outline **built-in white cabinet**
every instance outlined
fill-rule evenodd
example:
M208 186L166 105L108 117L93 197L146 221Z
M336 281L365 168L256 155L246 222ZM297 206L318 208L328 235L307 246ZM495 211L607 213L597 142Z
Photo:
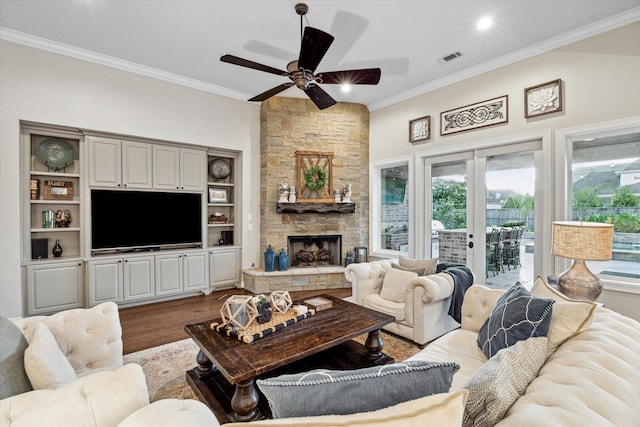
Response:
M150 298L154 296L154 289L155 283L154 276L155 272L154 265L154 256L141 256L133 258L124 258L123 267L123 277L124 301L132 301L142 299Z
M206 178L206 152L202 150L182 148L173 146L121 140L97 137L89 137L88 141L89 147L89 184L94 187L171 190L198 191L204 191Z
M152 145L138 142L109 139L109 138L90 137L88 142L89 146L89 185L97 187L147 189L152 188Z
M208 263L206 251L200 251L175 254L156 255L155 273L156 273L155 291L157 296L173 295L179 293L190 291L207 290L208 280L208 274L207 269Z
M83 263L79 261L68 262L50 263L39 265L30 265L26 267L26 289L27 315L34 315L45 314L84 306L83 279L82 281Z
M209 293L211 289L222 286L231 287L241 283L241 253L237 243L240 239L240 208L241 153L231 150L215 149L133 137L118 137L113 134L65 127L23 122L21 129L21 151L22 233L21 256L27 315L48 314L70 308L92 306L107 301L123 304L137 304L199 292ZM173 247L151 252L135 251L124 253L107 250L97 256L92 252L92 203L92 189L116 189L156 192L186 192L198 194L203 202L202 247ZM167 226L179 227L180 206L167 206L166 213L175 211L179 217L167 218ZM123 212L115 221L127 221L126 206L113 206ZM51 252L58 240L63 248L62 254Z
M205 187L206 165L206 153L202 150L187 149L170 146L158 145L153 145L153 178L154 188L168 190L203 191Z
M93 306L100 303L108 301L119 303L124 301L123 261L123 259L100 259L102 260L91 261L87 263L87 274L89 305Z
M209 266L210 286L211 290L224 285L240 283L240 248L236 247L213 249L209 251Z

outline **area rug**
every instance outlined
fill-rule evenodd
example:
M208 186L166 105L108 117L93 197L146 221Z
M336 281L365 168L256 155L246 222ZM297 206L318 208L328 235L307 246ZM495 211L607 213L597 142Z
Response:
M196 366L196 357L199 347L189 338L183 340L125 355L124 363L136 363L142 366L148 385L150 400L154 401L167 398L188 399L196 399L195 395L186 381L186 371ZM383 332L384 352L397 361L401 361L417 353L420 349L416 344L398 336ZM366 334L354 340L363 344L366 338Z

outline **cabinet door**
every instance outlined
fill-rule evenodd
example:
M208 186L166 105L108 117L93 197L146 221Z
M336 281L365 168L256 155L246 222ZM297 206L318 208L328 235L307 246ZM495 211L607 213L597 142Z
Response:
M148 257L124 258L124 300L128 301L146 298L153 297L155 293L154 272L154 257L150 256Z
M208 288L208 261L207 252L203 251L203 252L188 253L183 255L183 277L184 291L203 290Z
M213 288L217 285L240 283L240 253L238 249L227 249L229 250L211 251L210 255L209 263L210 267L210 283Z
M179 148L169 146L153 145L153 187L157 189L176 190L180 188L180 152Z
M89 185L103 187L121 187L121 141L103 138L89 138Z
M122 174L123 172L122 182L123 186L129 188L152 188L152 146L149 144L132 142L128 141L122 141Z
M92 261L88 262L89 305L93 306L104 301L123 302L123 264L122 259L109 259L111 260Z
M170 295L182 292L183 288L182 281L182 255L163 255L155 257L155 290L156 296Z
M197 150L181 149L180 181L181 189L195 191L203 191L206 185L205 182L207 174L205 171L206 169L206 153L201 150Z
M43 314L75 308L83 307L82 278L82 263L77 262L51 264L46 266L27 266L27 315Z

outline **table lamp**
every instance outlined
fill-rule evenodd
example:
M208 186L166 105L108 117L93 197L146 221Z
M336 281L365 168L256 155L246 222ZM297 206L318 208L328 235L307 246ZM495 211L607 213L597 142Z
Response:
M612 256L613 235L614 229L613 224L571 221L555 221L553 225L553 244L552 253L558 256L575 259L570 268L558 277L558 287L561 292L572 299L577 299L595 301L601 293L603 287L601 280L590 271L586 264L585 260L599 261L610 260Z

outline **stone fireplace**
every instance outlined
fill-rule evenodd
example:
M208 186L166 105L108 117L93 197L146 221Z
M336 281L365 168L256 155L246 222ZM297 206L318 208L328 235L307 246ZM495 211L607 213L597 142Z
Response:
M245 273L245 288L254 291L263 292L265 288L255 283L255 278L264 275L289 275L293 277L289 283L284 277L271 278L273 283L279 282L282 289L306 290L350 286L344 277L344 257L348 251L360 246L368 246L369 214L369 175L369 111L365 105L342 102L321 111L309 100L300 98L273 97L261 103L261 150L260 155L261 163L260 202L261 210L260 243L263 250L270 245L279 252L281 248L286 248L291 265L294 257L288 242L288 236L324 237L339 235L341 240L339 250L334 251L339 259L333 259L331 267L316 266L312 268L292 266L289 272L264 272L264 262L249 274ZM346 184L351 184L352 191L351 200L355 205L355 213L310 211L295 213L277 211L278 189L280 183L297 184L296 151L332 152L333 157L332 167L334 188L341 188ZM304 280L305 275L318 275Z
M325 236L288 236L289 267L315 267L338 266L342 265L342 255L341 251L342 247L342 240L340 235L327 235Z

